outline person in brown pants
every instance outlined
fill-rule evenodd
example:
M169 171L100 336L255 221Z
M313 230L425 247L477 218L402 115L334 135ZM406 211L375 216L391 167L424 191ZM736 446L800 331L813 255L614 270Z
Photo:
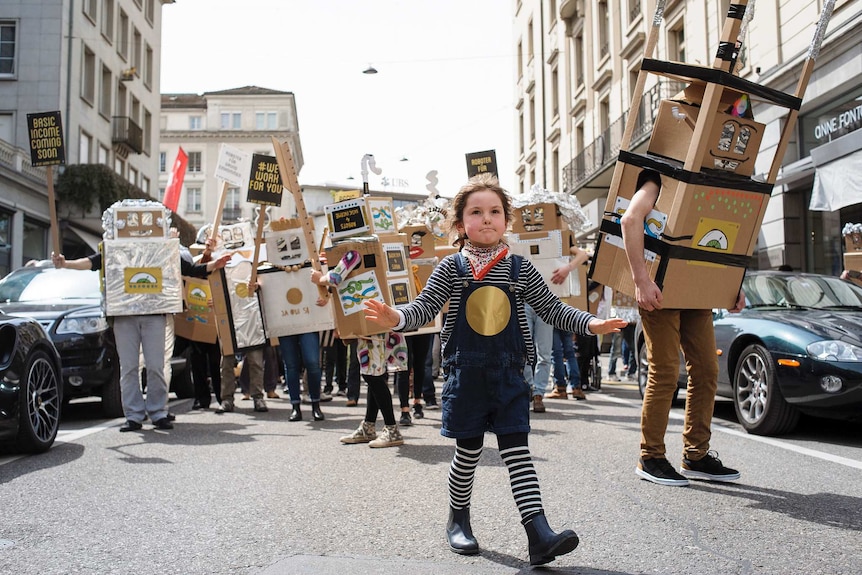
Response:
M620 221L625 249L635 285L649 364L648 377L642 408L640 458L635 472L641 478L661 485L684 486L689 484L688 478L715 481L734 481L740 478L740 473L723 465L715 452L710 451L711 423L717 384L718 366L711 309L663 309L661 290L650 277L644 259L644 232L646 219L657 201L661 187L661 178L657 171L646 169L639 174L636 191ZM689 378L687 390L683 436L683 458L679 473L666 459L664 438L678 378L680 348L685 356ZM744 294L740 290L733 312L739 312L744 305Z

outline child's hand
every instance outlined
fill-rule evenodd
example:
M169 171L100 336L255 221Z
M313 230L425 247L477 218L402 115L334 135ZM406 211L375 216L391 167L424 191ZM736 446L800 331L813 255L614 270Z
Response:
M365 318L387 328L394 328L400 321L400 316L393 308L383 303L376 300L366 300L364 310Z
M325 285L325 283L319 281L323 277L323 275L322 271L316 270L312 270L311 277L311 282L317 285Z
M316 305L320 307L326 306L329 301L329 297L318 297L316 301Z
M613 318L605 320L596 318L590 321L588 325L589 329L593 334L600 335L602 334L618 332L628 324L628 322L619 318Z

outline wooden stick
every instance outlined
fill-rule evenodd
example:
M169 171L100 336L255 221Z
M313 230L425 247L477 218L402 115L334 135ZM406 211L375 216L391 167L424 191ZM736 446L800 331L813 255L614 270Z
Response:
M302 226L312 268L317 271L322 271L319 260L319 254L315 250L316 246L313 221L309 218L298 181L295 167L288 143L279 141L274 137L270 137L275 151L283 186L290 192L294 199L298 216ZM321 297L328 297L328 290L323 286L317 285Z
M787 120L783 127L781 137L772 162L770 170L767 176L767 183L774 184L790 139L794 130L799 111L794 109L789 112ZM815 60L810 57L804 61L802 72L797 85L795 96L801 98L804 94L813 71Z
M49 210L53 252L58 255L61 254L60 231L57 215L53 176L53 165L46 166L47 184Z
M210 232L207 239L212 239L217 237L218 231L222 217L228 189L228 182L223 180L220 194L219 201ZM205 248L201 258L201 263L205 263L209 262L211 258L212 250L208 248Z
M252 264L252 271L250 281L251 285L257 282L257 274L258 262L260 250L260 246L262 242L263 232L263 228L265 224L266 210L266 205L259 205L259 216L258 218L254 252Z

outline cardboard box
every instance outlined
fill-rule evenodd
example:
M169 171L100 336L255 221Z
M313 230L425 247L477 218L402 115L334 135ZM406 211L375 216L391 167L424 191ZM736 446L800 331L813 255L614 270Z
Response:
M320 292L317 286L310 281L310 268L287 272L277 268L269 268L258 271L258 278L261 286L257 293L262 312L265 333L268 338L275 338L334 329L335 325L331 299L325 307L316 305Z
M847 252L843 254L844 265L844 269L849 270L858 271L862 271L862 252Z
M378 237L384 257L385 266L385 275L390 278L396 277L405 276L410 275L409 239L407 235L403 233L396 233L392 234L380 234Z
M135 240L151 240L169 237L169 212L165 207L149 206L147 207L121 207L113 208L113 235L114 239Z
M849 252L862 251L862 233L855 232L844 236L844 240L845 252Z
M219 339L223 356L261 347L266 344L266 340L260 305L256 296L249 293L248 288L252 267L249 261L241 261L212 273L209 277Z
M290 266L301 265L308 261L310 251L307 245L304 231L298 219L279 221L278 230L266 230L264 234L267 257L268 261L279 266Z
M182 312L182 280L178 239L138 239L108 239L102 243L103 261L102 265L104 293L103 303L105 316L118 316L172 314Z
M349 250L356 250L360 255L360 263L344 280L340 285L334 287L333 306L336 326L342 339L347 339L387 332L386 328L365 319L363 302L371 298L392 305L391 293L386 282L386 262L381 243L377 237L358 240L346 240L338 242L326 250L327 260L333 268Z
M376 234L391 234L397 232L396 224L394 214L394 206L392 198L384 197L368 197L366 200L367 212L369 215L371 226L371 233Z
M589 265L585 264L580 266L569 275L572 277L572 293L567 297L562 297L561 300L565 303L571 306L584 311L588 311L588 296L587 289L589 281L587 275L589 269Z
M191 341L207 343L216 343L218 336L214 310L208 306L208 301L212 299L212 292L210 284L207 279L188 277L183 277L184 286L183 290L185 305L184 312L174 315L174 328L175 334Z
M513 209L512 232L517 233L547 231L565 228L564 221L557 205L553 203L542 203L538 204L533 204Z
M551 276L556 269L568 264L569 260L569 248L573 243L572 233L567 230L556 229L547 231L518 233L512 233L507 236L511 253L519 255L530 260L545 280L552 292L560 298L572 296L572 275L570 274L562 284L555 284L551 282Z
M711 129L708 133L706 145L707 149L702 162L702 168L724 170L748 177L753 173L758 152L764 134L765 126L752 120L727 114L723 112L717 112ZM696 122L701 108L681 102L662 99L648 148L649 153L684 162L692 142Z
M413 260L419 260L435 258L435 241L431 231L424 225L413 225L411 226L404 226L399 230L408 237L409 257Z

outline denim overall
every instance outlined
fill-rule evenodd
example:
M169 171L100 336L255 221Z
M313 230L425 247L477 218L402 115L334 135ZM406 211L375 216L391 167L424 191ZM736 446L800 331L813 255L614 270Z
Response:
M527 357L527 349L518 322L516 289L522 258L516 255L510 255L511 271L508 285L474 280L464 257L461 253L455 255L458 280L462 285L462 295L453 330L443 350L443 365L449 370L442 392L442 435L451 438L481 437L488 430L500 435L529 432L530 389L522 375Z

